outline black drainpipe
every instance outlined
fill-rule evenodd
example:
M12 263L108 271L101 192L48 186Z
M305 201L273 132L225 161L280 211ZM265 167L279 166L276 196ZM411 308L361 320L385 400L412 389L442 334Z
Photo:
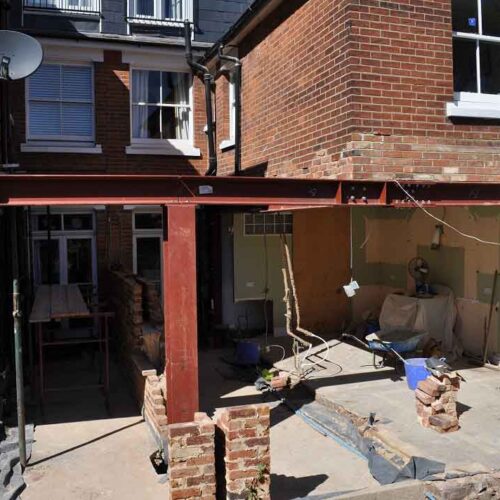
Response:
M208 68L194 61L193 58L191 46L191 27L190 22L186 20L184 23L186 58L188 64L195 75L202 76L204 81L205 91L207 126L208 145L209 155L209 162L208 169L206 173L207 176L213 176L217 175L217 158L215 148L214 125L213 120L212 95L212 90L213 78Z
M221 44L218 49L218 56L220 60L227 61L234 63L234 73L235 95L235 148L234 171L234 175L239 176L241 173L241 81L242 67L240 59L236 57L225 55L223 53L223 47Z

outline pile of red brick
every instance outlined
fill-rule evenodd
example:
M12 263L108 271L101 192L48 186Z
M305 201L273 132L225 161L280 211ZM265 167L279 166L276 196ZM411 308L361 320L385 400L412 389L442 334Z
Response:
M419 422L425 427L433 429L441 433L447 433L459 430L459 424L457 412L457 393L460 387L460 377L455 373L446 373L438 377L433 375L420 382L415 392L416 398L416 405Z

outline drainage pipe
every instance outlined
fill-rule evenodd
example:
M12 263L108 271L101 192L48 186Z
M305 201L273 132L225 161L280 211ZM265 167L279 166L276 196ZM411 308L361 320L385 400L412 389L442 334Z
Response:
M212 176L217 175L217 159L215 147L215 136L213 115L212 94L213 77L208 68L194 61L193 58L191 44L191 25L189 21L185 19L184 26L185 40L186 60L195 75L202 77L204 82L207 125L209 161L208 169L205 175Z
M241 84L242 66L241 61L239 58L223 54L223 47L221 44L218 49L218 59L234 63L234 73L235 111L235 147L234 170L234 175L237 176L241 174Z

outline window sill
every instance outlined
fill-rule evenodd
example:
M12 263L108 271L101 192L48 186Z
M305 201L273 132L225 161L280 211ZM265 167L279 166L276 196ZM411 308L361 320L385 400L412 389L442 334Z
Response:
M500 119L500 106L497 102L486 103L462 101L454 101L446 104L446 114L448 118L455 117L485 119Z
M145 25L158 26L175 27L179 28L183 27L184 20L168 19L162 19L150 17L128 17L127 22L132 25Z
M235 143L234 139L226 139L228 140L224 140L220 143L219 147L221 151L226 151L231 149L235 147Z
M135 155L153 155L176 156L200 157L201 153L200 149L193 146L188 142L184 142L180 141L180 142L155 145L137 143L126 147L126 154Z
M35 144L25 143L20 145L21 152L26 153L65 153L88 154L102 154L102 149L101 145L84 146L70 145L61 145Z
M48 8L38 7L24 7L23 11L26 14L30 14L50 16L65 17L80 18L93 20L98 21L100 20L101 14L100 12L92 11L88 12L84 11L67 9L65 10L60 10L56 8L46 7Z

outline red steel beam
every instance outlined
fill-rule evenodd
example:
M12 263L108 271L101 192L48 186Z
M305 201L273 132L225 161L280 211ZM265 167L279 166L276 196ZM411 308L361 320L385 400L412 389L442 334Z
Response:
M354 206L413 206L413 202L395 181L375 181L289 178L217 177L153 175L65 174L16 174L12 175L0 175L0 205L25 206L34 205L155 204L182 204L244 206L266 206L276 209L280 207L312 207L345 205ZM500 184L486 183L437 183L410 181L400 181L402 186L421 204L429 207L444 206L500 205Z
M165 228L163 242L163 289L166 361L166 383L167 391L166 402L168 423L179 423L192 421L199 405L198 370L197 307L196 242L196 209L194 205L169 205L164 211Z
M339 185L339 181L271 178L178 176L156 175L28 175L0 175L0 205L28 206L32 205L61 205L76 204L80 205L99 204L182 204L186 203L205 205L272 205L285 203L289 205L334 205L339 203L336 197Z

